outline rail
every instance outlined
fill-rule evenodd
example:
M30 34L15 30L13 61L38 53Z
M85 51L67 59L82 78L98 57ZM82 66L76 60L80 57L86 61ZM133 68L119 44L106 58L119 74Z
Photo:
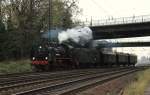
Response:
M116 71L114 70L122 69L120 68L111 68L111 69L107 70L109 69L88 69L82 70L66 71L65 73L65 71L62 73L59 72L55 73L46 73L46 75L39 74L38 78L37 79L37 75L33 76L27 76L26 78L22 79L22 77L20 78L18 78L14 80L14 79L7 82L4 82L0 84L0 94L4 95L7 94L9 95L15 92L16 92L27 89L32 89L37 87L41 87L42 85L46 86L45 85L53 83L55 80L55 82L61 80L65 80L69 78L69 79L75 77L84 76L96 73L108 72L110 70L110 71L112 70Z
M140 69L135 69L131 68L133 69L129 68L131 69L125 69L116 71L101 73L99 73L91 75L84 76L70 79L68 79L58 82L54 83L50 85L34 89L30 90L17 93L13 94L16 95L34 95L38 94L43 95L44 93L44 95L49 93L51 95L51 94L54 95L61 95L65 93L67 93L74 90L79 89L83 87L84 87L100 82L105 82L113 79L116 78L120 77L124 75L132 73L139 70ZM69 95L71 94L67 94L65 95Z

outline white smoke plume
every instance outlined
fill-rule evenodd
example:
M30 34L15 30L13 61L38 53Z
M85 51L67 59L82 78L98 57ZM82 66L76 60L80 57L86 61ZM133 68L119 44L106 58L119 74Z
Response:
M92 30L88 27L77 27L75 28L65 30L67 31L62 31L62 32L58 34L59 43L62 43L66 41L70 40L74 42L83 46L84 45L89 42L89 41L93 39L92 32Z

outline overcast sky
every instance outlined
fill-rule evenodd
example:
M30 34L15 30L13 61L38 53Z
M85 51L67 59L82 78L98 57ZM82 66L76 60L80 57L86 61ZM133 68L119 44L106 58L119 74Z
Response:
M86 18L90 19L92 17L94 19L100 19L107 18L111 16L112 17L126 17L136 15L134 16L145 15L150 15L150 0L79 0L79 6L83 11L81 15L80 14L80 18L82 18L82 20L86 19Z

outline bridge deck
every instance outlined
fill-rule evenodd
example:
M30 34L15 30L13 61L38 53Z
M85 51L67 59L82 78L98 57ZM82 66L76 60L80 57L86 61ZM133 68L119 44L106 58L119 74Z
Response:
M137 37L146 36L150 36L150 15L145 15L141 16L137 16L127 17L115 18L111 17L107 19L101 20L92 20L91 18L91 21L86 21L80 24L82 27L82 25L84 26L88 26L92 29L93 33L93 38L96 39L105 39L120 38Z
M110 17L106 19L98 20L93 20L91 19L90 21L86 20L86 21L80 23L80 25L85 26L100 26L115 25L125 24L129 24L132 23L130 24L137 23L150 22L150 15L142 15L140 16L123 17L117 18Z
M106 48L119 47L150 47L150 42L121 42L117 43L99 43L98 46L101 47Z
M134 37L149 36L150 36L150 22L144 22L140 23L135 23L115 25L99 26L95 26L89 27L92 29L93 33L93 38L96 39L105 39L120 38Z

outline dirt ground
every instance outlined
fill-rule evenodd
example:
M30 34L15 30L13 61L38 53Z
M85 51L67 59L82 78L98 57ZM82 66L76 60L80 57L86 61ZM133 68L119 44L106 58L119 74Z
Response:
M117 79L115 79L106 83L102 84L92 88L86 90L78 93L75 95L121 95L121 93L125 87L135 79L135 74L136 76L135 72L134 74L127 75Z

